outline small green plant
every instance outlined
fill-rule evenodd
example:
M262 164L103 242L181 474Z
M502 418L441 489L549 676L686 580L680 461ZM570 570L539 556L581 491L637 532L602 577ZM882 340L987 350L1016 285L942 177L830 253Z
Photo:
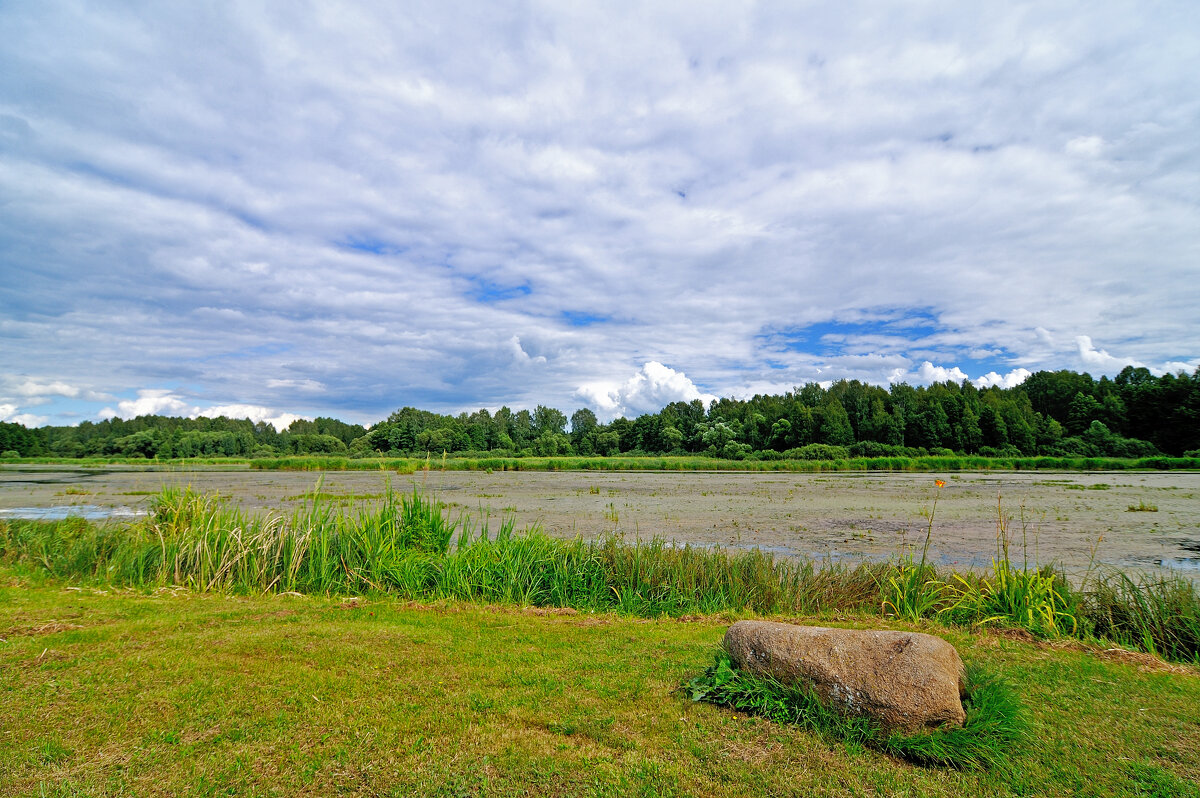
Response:
M1079 626L1072 605L1069 589L1059 576L1049 569L1034 571L1016 568L1006 559L992 562L992 576L972 580L956 573L952 590L957 596L953 604L944 610L943 619L952 622L957 621L980 626L1000 622L1026 629L1039 636L1052 637L1075 634Z
M927 531L919 564L914 562L911 552L907 553L896 569L896 574L889 579L881 609L884 615L890 615L915 622L921 618L937 614L945 605L947 585L936 578L936 570L927 563L937 503L941 488L947 483L938 478L935 482L936 490L928 515Z
M959 728L940 728L923 734L885 733L877 723L866 717L846 715L823 704L812 689L799 685L785 685L774 679L741 672L734 666L727 652L719 651L714 664L685 685L694 701L704 701L761 716L778 723L793 724L821 735L841 740L850 746L863 745L921 764L972 770L985 770L1007 765L1011 752L1023 739L1027 725L1023 708L1011 688L996 676L977 666L968 666L966 673L965 724Z
M1143 500L1136 505L1128 505L1127 510L1129 512L1158 512L1158 507L1152 504L1148 504Z

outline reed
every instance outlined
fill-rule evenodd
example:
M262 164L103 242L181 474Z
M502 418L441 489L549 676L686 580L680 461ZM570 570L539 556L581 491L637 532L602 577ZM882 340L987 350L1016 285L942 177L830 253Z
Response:
M441 598L606 611L645 616L746 612L764 615L818 615L831 612L879 613L917 622L927 619L968 627L999 624L1024 629L1042 637L1099 637L1179 661L1200 662L1200 597L1192 583L1180 578L1134 578L1119 572L1100 572L1076 588L1051 569L1017 565L1010 559L1004 515L1000 509L998 552L990 573L942 573L927 561L937 504L934 498L920 561L910 555L898 562L849 565L777 558L768 553L671 544L660 539L630 542L616 535L596 541L554 539L535 528L518 532L511 517L492 530L489 519L450 514L448 507L420 493L402 494L388 489L375 504L352 507L329 501L320 486L291 514L250 515L214 496L169 487L153 498L150 517L125 526L72 519L54 522L0 521L0 560L33 568L63 579L145 587L180 585L196 590L238 593L299 592L334 594L386 593L412 599Z

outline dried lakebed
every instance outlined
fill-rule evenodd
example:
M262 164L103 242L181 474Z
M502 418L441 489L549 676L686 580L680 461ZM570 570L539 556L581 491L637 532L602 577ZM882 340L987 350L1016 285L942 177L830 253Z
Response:
M349 506L376 501L388 484L401 491L424 488L473 518L515 516L519 528L537 524L556 537L599 537L612 532L645 539L657 536L674 542L742 548L758 547L781 555L839 561L891 558L922 545L935 492L938 498L930 557L934 562L960 569L988 568L997 546L997 496L1011 521L1012 559L1021 564L1023 530L1030 564L1056 563L1076 578L1098 565L1152 571L1164 569L1200 579L1200 472L967 472L947 475L902 473L526 472L438 472L398 475L380 472L265 472L218 470L158 471L115 468L95 469L6 468L0 471L0 518L21 515L11 511L80 505L93 517L97 508L144 509L149 496L164 486L191 486L198 491L218 493L254 512L295 508L321 479L322 499ZM938 475L947 481L940 491L933 484Z

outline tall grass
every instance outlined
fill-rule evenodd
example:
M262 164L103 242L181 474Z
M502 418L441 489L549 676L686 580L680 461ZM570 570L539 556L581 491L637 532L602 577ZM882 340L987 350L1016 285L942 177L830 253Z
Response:
M1200 598L1193 583L1179 578L1146 577L1136 580L1121 572L1109 571L1091 586L1085 597L1090 628L1096 635L1174 660L1200 663Z
M319 489L291 514L250 515L214 496L168 487L155 497L148 518L125 526L70 519L58 522L0 521L0 561L35 567L61 578L146 587L181 585L194 589L244 593L293 591L334 594L387 593L410 598L444 598L609 611L648 616L734 611L774 615L866 612L966 626L998 624L1026 629L1039 637L1096 636L1181 661L1200 662L1200 596L1192 583L1181 578L1135 579L1118 572L1101 572L1075 588L1053 570L1014 565L1004 543L989 573L942 573L926 561L935 515L932 511L922 558L854 566L777 558L767 552L675 545L659 540L629 542L615 535L598 541L552 539L536 528L517 533L510 518L493 530L487 520L452 515L444 505L418 492L403 494L388 489L376 505L351 508L329 502Z
M815 611L874 595L872 567L840 568L816 576L812 562L783 561L758 551L739 552L670 545L660 540L628 543L616 537L601 541L561 541L534 529L517 535L509 519L492 532L486 520L477 523L464 514L453 518L444 506L416 492L407 495L387 490L378 506L349 509L327 503L318 492L290 515L251 516L213 496L168 487L155 498L148 519L128 526L96 525L74 519L55 523L14 521L0 526L0 559L33 565L65 579L92 579L137 586L182 585L195 589L240 592L292 591L328 593L389 592L410 597L442 597L535 605L552 605L649 615L717 612L731 610L771 613Z

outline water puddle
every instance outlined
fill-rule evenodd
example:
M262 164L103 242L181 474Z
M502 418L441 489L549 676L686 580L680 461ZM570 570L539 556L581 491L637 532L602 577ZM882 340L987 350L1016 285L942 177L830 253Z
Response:
M1200 557L1190 557L1186 558L1161 559L1157 562L1161 567L1185 571L1200 573Z
M147 511L134 509L126 506L112 507L96 505L62 505L49 507L19 507L0 510L0 519L8 519L54 521L77 517L88 520L131 519L147 515Z

